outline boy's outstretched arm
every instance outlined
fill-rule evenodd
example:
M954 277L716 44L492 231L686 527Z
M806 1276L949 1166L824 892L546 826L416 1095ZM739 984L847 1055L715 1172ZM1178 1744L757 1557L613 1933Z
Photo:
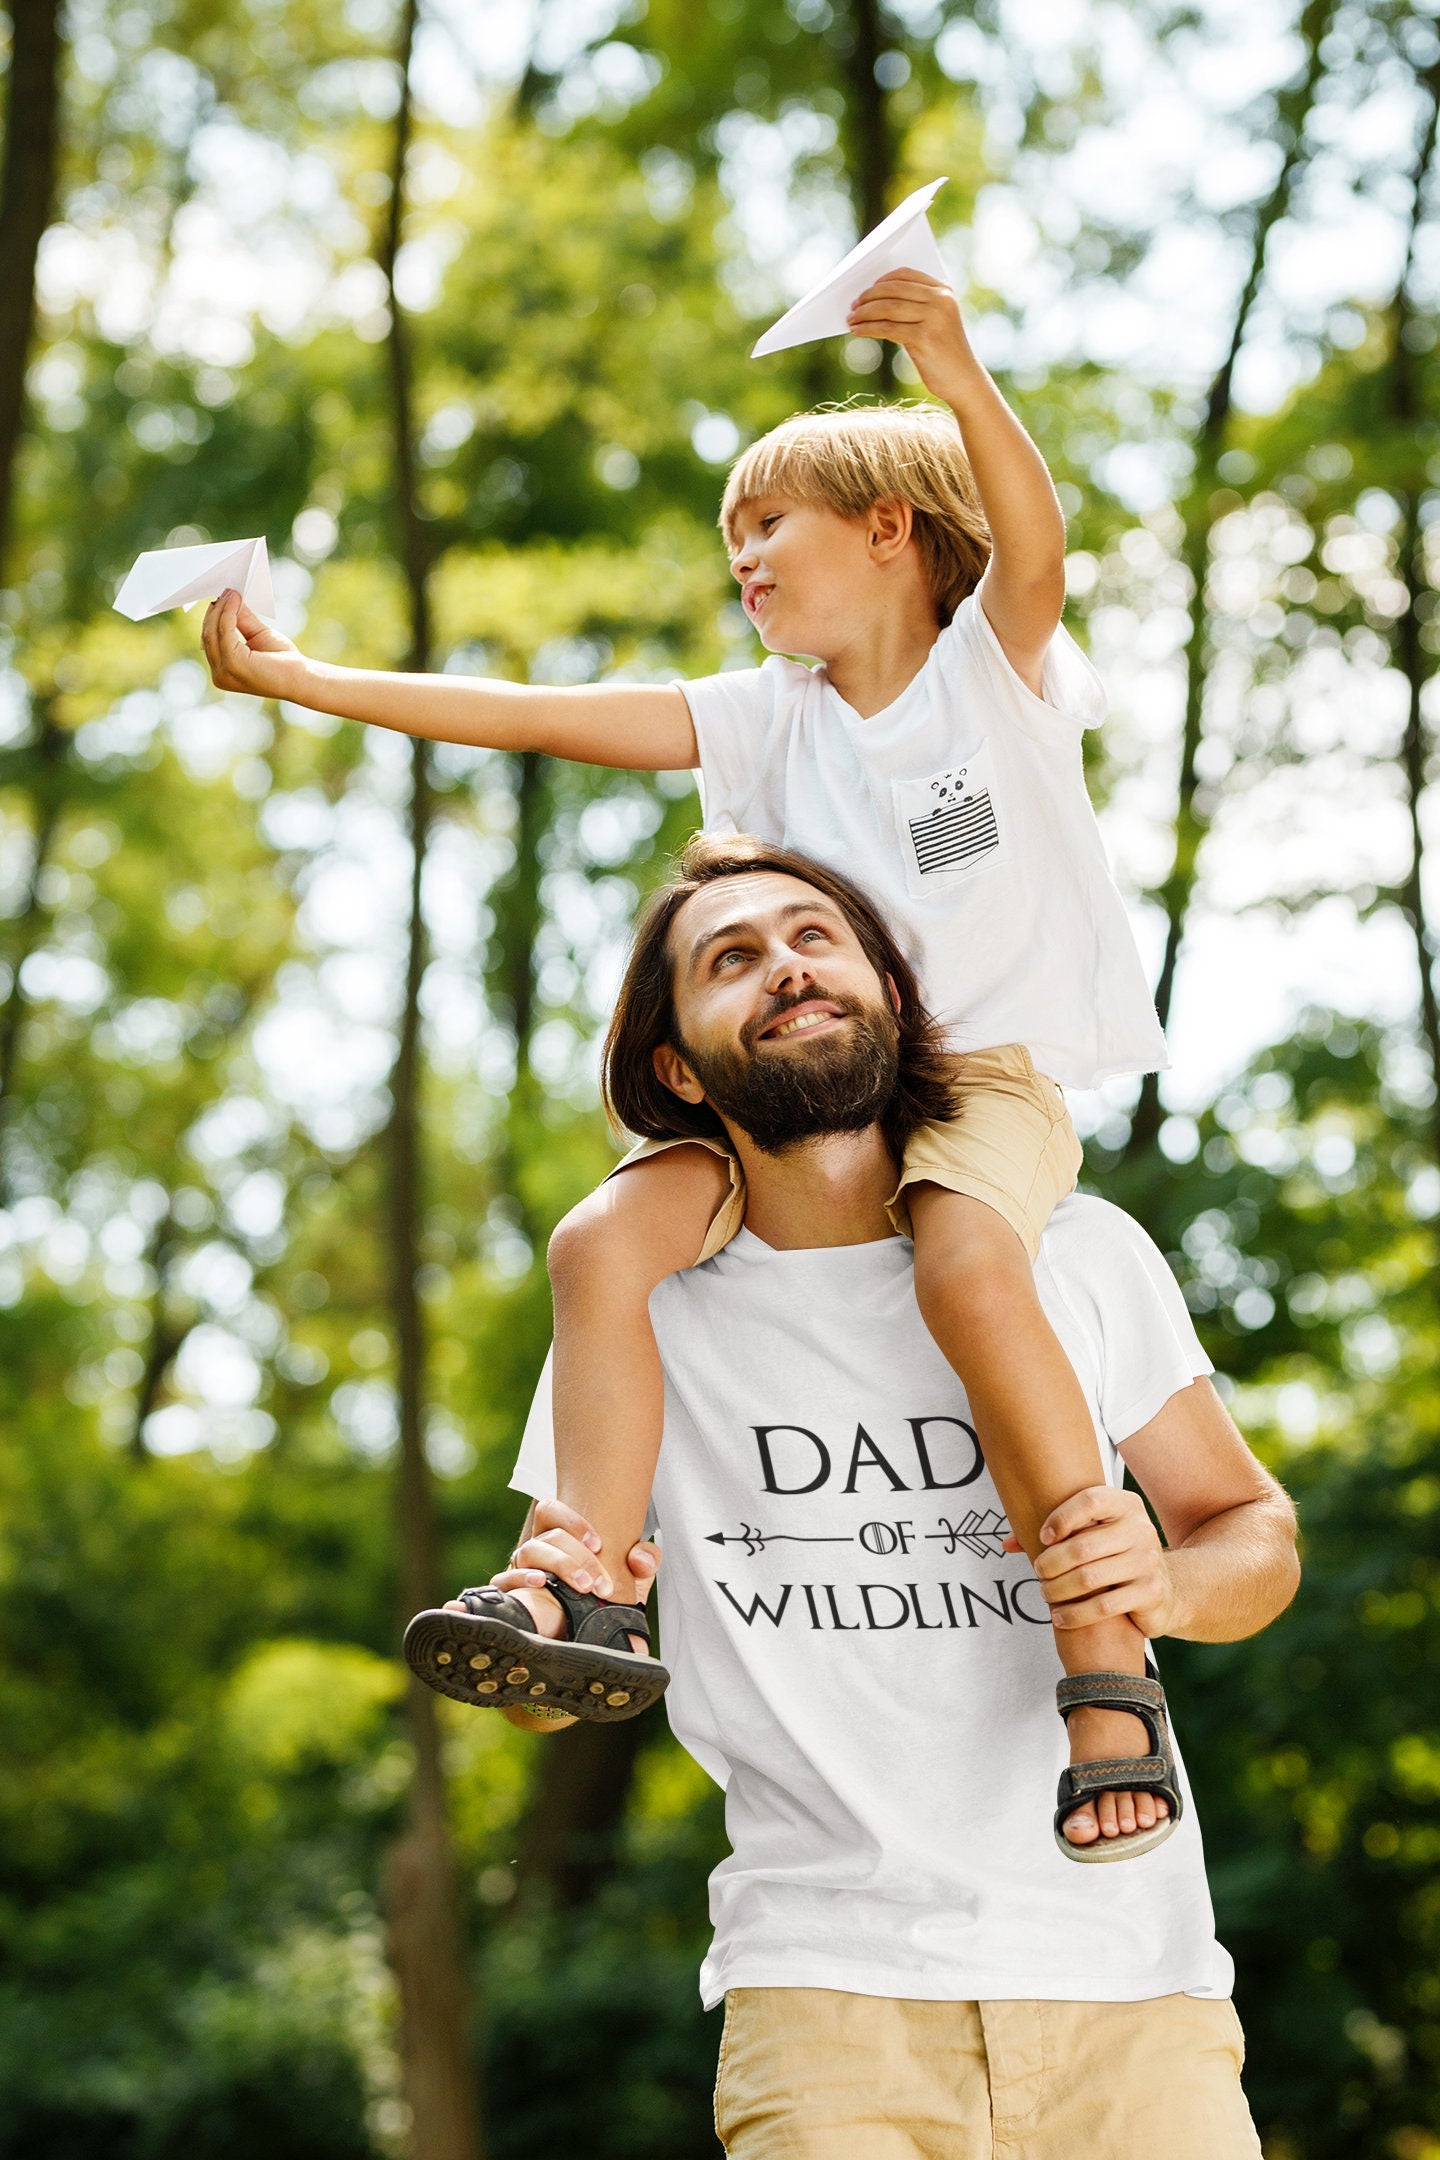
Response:
M1045 461L972 349L953 289L924 273L906 269L876 281L849 312L852 333L902 343L931 394L947 403L955 414L991 533L994 553L981 585L981 604L1012 665L1035 694L1041 694L1044 653L1061 618L1064 596L1065 521Z
M433 740L514 751L533 750L564 759L629 769L680 770L698 764L698 749L686 699L673 684L604 684L554 688L440 674L406 674L329 665L308 659L288 638L255 615L232 589L209 606L201 636L213 681L221 689L268 697Z

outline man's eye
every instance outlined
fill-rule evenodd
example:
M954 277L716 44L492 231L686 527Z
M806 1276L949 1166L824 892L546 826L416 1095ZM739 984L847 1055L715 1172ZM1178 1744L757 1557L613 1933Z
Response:
M801 932L797 942L804 942L810 939L819 939L824 941L826 934L821 928L813 927Z
M742 961L747 957L742 950L735 948L722 953L717 960L717 967L726 967L733 961Z

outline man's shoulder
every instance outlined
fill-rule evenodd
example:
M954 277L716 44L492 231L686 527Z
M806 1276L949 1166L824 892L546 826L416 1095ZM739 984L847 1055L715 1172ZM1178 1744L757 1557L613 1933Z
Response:
M1087 1283L1093 1292L1103 1291L1114 1270L1123 1275L1137 1259L1150 1271L1167 1265L1145 1228L1122 1208L1096 1195L1076 1192L1066 1197L1055 1207L1041 1239L1041 1259L1068 1289L1072 1283Z

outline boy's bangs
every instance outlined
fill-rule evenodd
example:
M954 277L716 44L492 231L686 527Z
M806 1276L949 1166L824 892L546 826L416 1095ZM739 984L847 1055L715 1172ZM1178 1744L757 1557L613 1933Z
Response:
M831 491L820 486L817 474L816 444L811 440L788 438L778 429L747 448L730 471L722 499L719 521L727 545L733 550L736 543L735 523L743 507L767 495L782 494L804 502L830 501Z

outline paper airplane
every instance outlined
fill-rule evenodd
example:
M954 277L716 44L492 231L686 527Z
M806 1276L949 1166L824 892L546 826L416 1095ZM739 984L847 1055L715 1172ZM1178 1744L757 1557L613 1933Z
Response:
M116 610L134 621L217 597L228 588L236 588L258 615L274 617L275 605L265 537L257 537L238 542L226 542L142 552L132 567L113 603Z
M944 176L915 191L853 249L840 264L787 311L753 346L750 357L761 357L783 349L837 335L849 335L848 310L866 289L884 275L906 268L921 270L948 283L949 275L925 213L945 182Z

